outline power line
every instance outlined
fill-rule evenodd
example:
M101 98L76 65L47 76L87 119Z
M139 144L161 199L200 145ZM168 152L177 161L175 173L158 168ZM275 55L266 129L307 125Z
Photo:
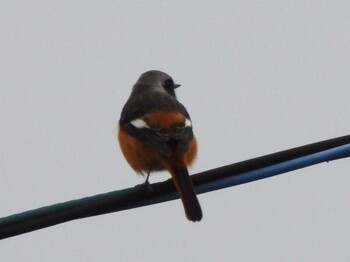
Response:
M179 198L170 179L166 181L147 185L139 185L134 187L61 203L5 217L0 219L0 239L6 238L77 219L109 213L163 202L173 200ZM204 193L262 179L320 163L348 157L350 157L350 135L345 136L319 142L283 151L248 160L202 172L191 176L194 185L198 194Z

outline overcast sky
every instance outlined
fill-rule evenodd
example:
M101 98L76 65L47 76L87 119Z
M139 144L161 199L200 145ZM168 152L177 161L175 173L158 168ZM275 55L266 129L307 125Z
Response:
M141 73L153 69L165 71L182 85L177 91L178 97L190 113L199 145L199 158L190 172L194 173L309 143L349 134L350 56L350 3L345 1L139 1L3 1L0 5L0 202L0 217L52 204L134 186L142 181L125 162L116 140L117 124L121 110L135 82ZM180 201L176 201L74 221L0 241L1 261L67 261L350 261L350 193L349 158L318 165L264 180L198 196L205 214L203 220L196 224L186 221ZM170 175L165 172L152 176L151 182L167 180Z

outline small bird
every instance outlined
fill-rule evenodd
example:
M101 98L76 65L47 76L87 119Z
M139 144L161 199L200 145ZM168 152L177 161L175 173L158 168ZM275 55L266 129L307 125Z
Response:
M202 211L189 175L187 167L192 164L197 155L197 142L193 132L192 122L186 109L176 98L175 91L180 85L174 83L173 79L167 74L160 71L152 70L144 73L140 76L133 88L130 96L122 110L119 122L119 127L118 138L121 150L130 166L139 174L147 176L146 183L148 183L148 179L151 172L156 171L167 170L170 174L183 204L186 216L191 221L196 222L202 219Z

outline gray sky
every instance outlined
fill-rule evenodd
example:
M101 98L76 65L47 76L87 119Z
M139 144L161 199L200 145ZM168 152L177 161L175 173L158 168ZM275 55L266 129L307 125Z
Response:
M142 72L153 69L165 71L183 85L178 90L178 98L190 111L199 145L199 157L191 172L197 172L321 140L349 134L350 32L350 4L346 1L316 1L5 1L0 4L0 118L1 122L0 137L0 217L56 203L133 186L144 181L134 173L123 158L115 137L120 111L130 93L131 87ZM3 261L289 261L350 261L349 158L303 169L276 177L198 196L204 212L203 221L195 224L186 221L180 201L176 201L67 223L0 241L0 253ZM166 172L151 177L152 182L169 179Z

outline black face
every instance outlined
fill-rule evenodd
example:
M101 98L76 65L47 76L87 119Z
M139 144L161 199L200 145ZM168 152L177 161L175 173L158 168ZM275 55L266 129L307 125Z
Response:
M165 80L163 86L166 91L171 95L175 97L175 94L174 90L177 86L178 88L178 85L175 85L173 80L170 78L169 78Z
M166 79L163 85L164 88L168 91L174 90L175 89L175 85L172 79L171 78L167 78L169 79Z

